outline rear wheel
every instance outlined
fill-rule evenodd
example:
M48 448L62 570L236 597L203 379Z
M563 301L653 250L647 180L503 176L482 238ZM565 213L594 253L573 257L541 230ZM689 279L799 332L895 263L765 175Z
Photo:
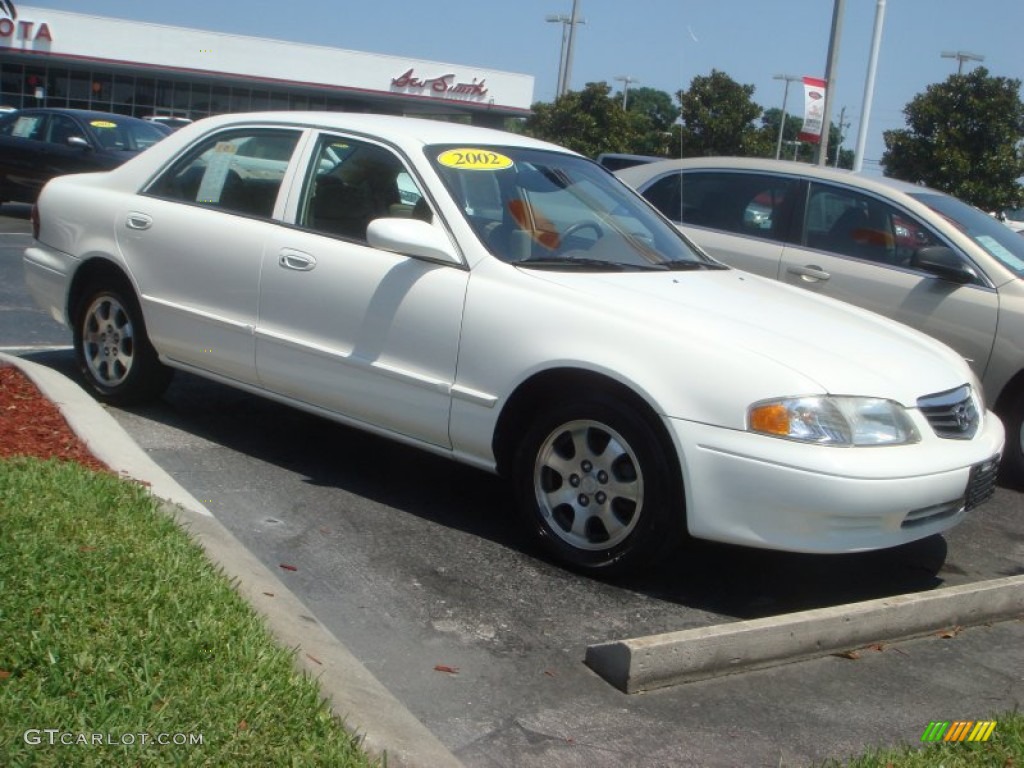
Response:
M649 564L671 544L680 544L685 526L682 493L673 465L669 464L655 428L627 406L610 397L596 396L575 402L560 404L548 410L529 428L516 459L516 480L521 512L538 542L559 560L582 571L603 572L627 570L641 563Z
M168 386L172 371L161 363L147 337L140 307L133 291L120 280L91 283L81 295L74 318L74 346L79 367L89 387L99 399L116 404L138 403L158 396Z

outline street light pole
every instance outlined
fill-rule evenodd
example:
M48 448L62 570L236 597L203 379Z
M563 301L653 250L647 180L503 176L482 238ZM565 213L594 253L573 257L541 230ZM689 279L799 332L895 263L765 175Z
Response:
M958 75L962 75L963 65L965 60L970 61L983 62L985 58L984 56L964 51L944 51L940 54L942 58L954 58L958 60Z
M566 93L569 89L569 84L571 65L573 31L576 24L585 24L586 20L576 16L576 7L574 2L573 15L556 14L546 15L545 20L550 23L562 23L562 33L557 84L556 89L556 99Z
M854 172L860 172L863 166L864 154L873 96L879 52L886 8L886 0L877 0L876 12L869 64L866 78L862 109L855 151L855 155L853 168Z
M627 108L629 87L631 83L639 82L639 80L627 75L615 76L614 80L623 82L623 102L622 107L625 112Z
M786 109L787 105L789 84L792 82L801 81L802 77L783 74L775 74L772 79L785 80L784 95L775 156L776 160L780 159L786 116Z
M566 51L565 72L563 87L563 92L568 91L571 85L571 78L574 50L576 27L579 22L578 9L579 0L573 0L571 16L569 23L569 31L568 42Z
M568 24L570 20L568 16L555 14L545 16L545 20L550 23L558 23L562 24L562 31L558 73L555 95L556 99L562 95L564 91L564 78L565 58L568 35Z

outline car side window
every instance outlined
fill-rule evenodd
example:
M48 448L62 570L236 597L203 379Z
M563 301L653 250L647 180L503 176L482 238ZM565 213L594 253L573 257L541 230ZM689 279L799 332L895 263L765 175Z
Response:
M876 198L840 187L813 182L809 189L803 233L803 244L816 249L887 265L906 267L910 265L914 253L920 248L939 244L939 240L926 226L907 214Z
M74 136L77 136L84 139L83 133L75 121L64 115L55 114L50 116L48 135L48 142L66 147L69 139Z
M154 196L223 210L244 215L268 218L272 216L275 203L292 154L301 134L297 131L257 130L220 133L206 140L176 163L152 184L147 191Z
M788 178L766 174L726 172L684 172L661 179L643 193L657 208L675 221L737 234L769 239L781 239L785 225L786 214L793 201L796 182Z
M672 221L679 223L685 220L682 208L681 194L682 186L682 172L667 175L660 178L644 190L642 194L655 208Z
M389 149L368 142L335 136L322 136L317 145L307 175L304 193L298 216L298 225L324 234L365 242L368 225L372 220L385 217L417 218L430 222L433 217L429 204L414 179L398 156Z

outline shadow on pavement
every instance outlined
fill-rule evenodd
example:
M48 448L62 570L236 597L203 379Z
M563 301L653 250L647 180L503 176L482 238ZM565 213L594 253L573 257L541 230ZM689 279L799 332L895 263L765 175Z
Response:
M311 484L345 491L411 514L433 525L459 530L492 541L532 558L536 556L520 531L505 482L487 474L197 377L179 372L162 400L130 412L298 474ZM989 555L994 544L986 543L983 552L970 552L973 531L961 536L969 544L956 563L950 563L950 544L966 523L945 536L935 536L893 549L858 554L822 556L774 552L706 542L692 542L658 566L637 575L599 581L604 585L725 617L747 619L931 589L953 582L963 583L992 577L973 567ZM71 351L26 354L27 358L60 371L81 383ZM1017 530L992 533L993 540L1020 546L1022 522ZM1020 520L1018 495L1000 488L1012 508L1004 517Z

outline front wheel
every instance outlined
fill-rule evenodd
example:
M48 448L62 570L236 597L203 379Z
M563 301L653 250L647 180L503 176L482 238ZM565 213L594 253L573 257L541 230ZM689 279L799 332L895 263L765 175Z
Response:
M156 397L165 389L171 378L171 370L159 362L157 355L147 337L141 310L133 292L119 281L112 281L108 284L92 284L82 293L74 319L74 346L79 367L88 385L99 399L116 404L133 404Z
M1008 408L1000 413L1002 419L1004 423L1006 434L1005 448L1000 470L1001 477L1004 481L1017 488L1024 488L1024 392L1018 394Z
M641 563L649 564L661 554L667 545L680 543L684 535L684 504L677 470L665 458L665 451L654 427L631 409L611 397L596 397L552 407L533 424L519 448L515 468L520 509L530 529L541 545L559 560L579 570L605 573L630 569Z

